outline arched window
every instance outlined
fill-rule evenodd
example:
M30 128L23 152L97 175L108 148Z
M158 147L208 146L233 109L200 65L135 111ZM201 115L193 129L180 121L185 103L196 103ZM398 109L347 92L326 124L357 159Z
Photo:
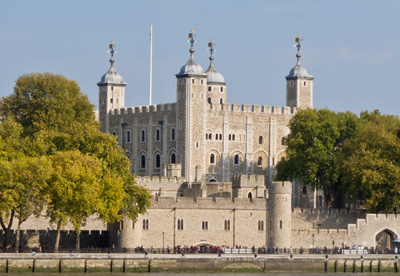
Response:
M223 87L221 87L220 90L222 93L224 91Z
M235 141L235 134L232 135L232 140Z
M215 164L215 157L214 153L211 153L210 158L210 162L211 164Z
M219 140L222 140L222 134L219 134Z
M171 156L171 163L174 164L176 163L176 157L175 153L172 153Z
M172 128L171 131L171 140L174 141L175 141L175 128Z
M208 88L208 92L209 90L211 93L212 89L210 85Z
M205 136L206 134L206 140L208 140L208 134L206 132Z
M218 134L215 135L215 140L218 140Z
M231 134L229 134L228 139L229 140L233 139L232 138Z
M146 138L145 130L142 130L141 133L141 142L145 142Z
M114 130L112 133L113 136L116 136L116 132Z
M239 159L240 161L239 156L239 154L235 154L234 157L234 163L235 165L239 165Z
M211 97L208 98L208 103L211 104Z
M156 137L155 138L157 142L160 141L160 129L156 129L156 136L155 134Z
M126 142L129 143L131 142L131 132L128 130L126 134Z
M252 199L252 193L250 191L248 194L248 197L251 201Z
M305 186L303 186L302 190L302 194L305 195L307 195L307 187Z
M263 136L259 136L259 144L263 144Z
M155 168L160 168L161 166L161 158L160 154L156 154L155 163Z
M262 160L263 162L261 155L258 159L258 163L257 161L258 166L262 166Z
M143 153L140 158L140 169L145 169L146 163L146 157Z
M192 81L193 85L195 82L195 80L193 78Z
M212 134L210 132L208 136L210 137L208 137L210 141L211 139L212 141Z
M220 98L220 104L223 104L223 98Z
M281 145L285 145L286 141L286 138L284 137L282 137L281 141Z

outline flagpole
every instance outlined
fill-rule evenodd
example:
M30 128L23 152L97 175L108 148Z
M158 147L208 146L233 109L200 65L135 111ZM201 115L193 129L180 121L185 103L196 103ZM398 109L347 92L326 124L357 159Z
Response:
M152 105L152 34L153 26L151 23L150 30L150 78L149 95L149 105Z

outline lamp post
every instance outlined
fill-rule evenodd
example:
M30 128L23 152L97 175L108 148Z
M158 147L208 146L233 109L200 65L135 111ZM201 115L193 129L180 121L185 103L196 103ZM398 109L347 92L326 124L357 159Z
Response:
M162 232L163 238L163 248L162 252L164 253L164 240L165 232Z
M120 237L120 230L118 230L117 235L117 252L119 252Z
M314 244L315 235L313 232L312 236L313 240L313 254L314 252L315 247Z

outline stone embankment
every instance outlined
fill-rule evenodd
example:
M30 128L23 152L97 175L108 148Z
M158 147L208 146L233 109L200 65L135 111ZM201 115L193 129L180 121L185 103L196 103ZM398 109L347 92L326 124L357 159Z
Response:
M249 254L228 255L204 254L189 254L185 255L173 254L83 254L76 253L68 254L51 254L37 253L33 255L24 253L17 254L3 253L0 257L0 272L12 273L33 272L109 272L187 272L191 271L202 272L239 272L243 273L256 272L367 272L397 272L397 259L395 255L367 255L363 256L357 255L350 256L342 255L330 255L327 260L325 255L273 255L260 256Z

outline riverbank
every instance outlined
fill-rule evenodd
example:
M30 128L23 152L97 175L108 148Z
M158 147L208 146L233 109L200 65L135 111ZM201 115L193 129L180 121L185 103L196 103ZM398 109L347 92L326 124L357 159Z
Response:
M34 254L24 253L17 254L3 253L0 257L0 273L45 272L61 273L76 272L129 272L133 273L160 272L172 272L176 273L189 272L208 273L212 272L227 273L254 273L277 272L312 273L331 272L396 272L397 268L396 255L366 255L362 256L358 255L329 255L327 260L325 255L293 255L291 259L290 255L261 255L241 254L233 255L223 254L219 256L215 254L189 254L185 255L173 254L124 254L120 253L114 254L92 254L74 253L70 254L38 253Z

